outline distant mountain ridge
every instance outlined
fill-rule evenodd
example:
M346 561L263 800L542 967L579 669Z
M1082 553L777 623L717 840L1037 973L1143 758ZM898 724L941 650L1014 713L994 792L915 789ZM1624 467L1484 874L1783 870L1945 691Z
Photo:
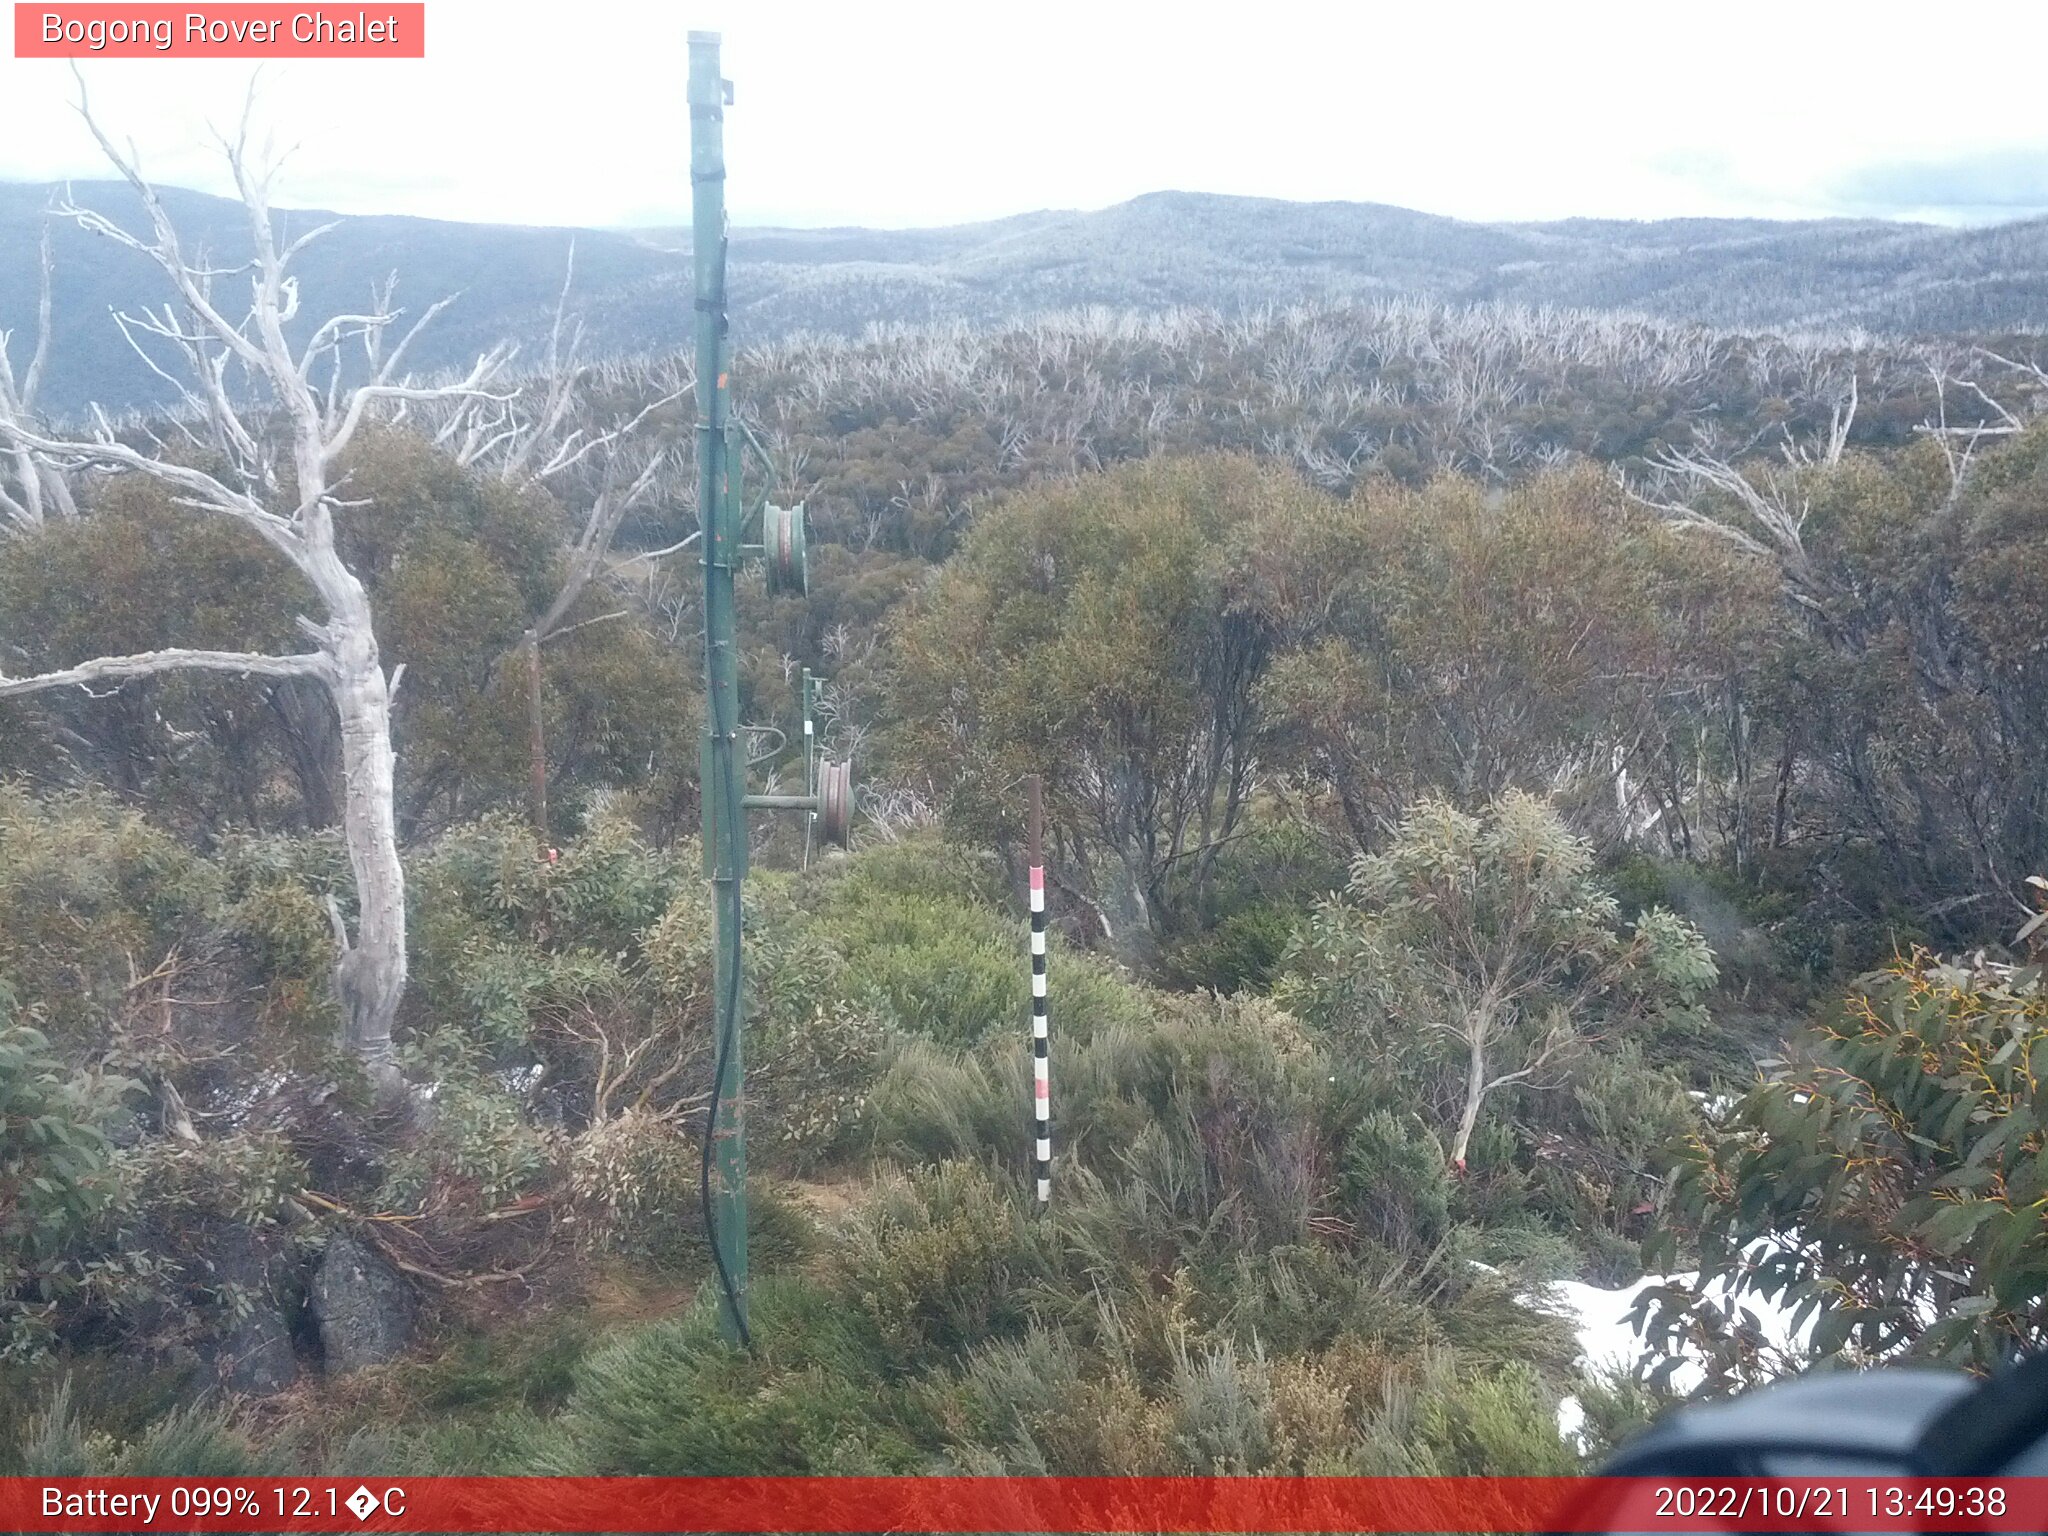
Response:
M747 341L803 330L856 335L874 323L997 322L1086 304L1143 310L1190 304L1226 310L1315 299L1366 300L1395 296L1627 310L1735 329L1859 328L1900 334L2025 330L2048 324L2048 218L1968 230L1867 220L1572 220L1532 224L1474 223L1388 206L1157 192L1096 212L1049 211L931 230L741 228L733 233L731 279L736 330ZM462 292L414 353L421 368L456 367L501 337L541 345L573 240L576 305L596 356L661 352L684 342L690 313L688 232L531 228L378 216L348 218L300 259L306 316L359 305L373 282L396 269L401 300L416 309L448 293ZM62 224L56 231L55 337L43 407L67 415L96 400L114 409L157 403L160 389L114 331L108 309L163 300L164 287L138 255ZM53 188L0 182L0 330L33 326L38 231ZM198 193L164 189L188 246L230 266L247 248L240 206ZM78 201L132 221L140 210L121 183L75 184ZM336 216L309 211L279 215L292 234Z

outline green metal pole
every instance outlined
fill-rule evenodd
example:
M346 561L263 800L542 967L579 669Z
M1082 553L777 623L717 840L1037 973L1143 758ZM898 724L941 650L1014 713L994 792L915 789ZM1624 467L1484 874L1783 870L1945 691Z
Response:
M703 846L715 920L716 1081L706 1151L706 1211L719 1281L720 1327L728 1339L744 1342L749 1338L746 1314L747 1258L742 1030L741 893L746 843L738 749L739 700L733 577L740 539L730 492L725 200L722 115L728 89L720 74L718 33L692 32L689 36L696 342L696 438L706 641L706 711L700 763Z

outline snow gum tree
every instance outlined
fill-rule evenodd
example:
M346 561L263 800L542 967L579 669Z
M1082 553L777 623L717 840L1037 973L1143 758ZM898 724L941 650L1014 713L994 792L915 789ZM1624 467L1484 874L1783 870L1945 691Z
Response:
M1661 1010L1694 1004L1717 979L1711 951L1695 927L1666 910L1652 909L1630 924L1595 875L1591 845L1569 833L1553 808L1537 797L1511 790L1474 816L1439 800L1424 800L1411 811L1382 852L1356 860L1346 895L1323 906L1298 945L1282 996L1337 1035L1420 1082L1447 1125L1450 1163L1462 1167L1488 1098L1510 1085L1561 1086L1573 1056Z
M252 255L245 265L225 272L185 249L160 196L94 120L81 98L81 110L104 152L139 198L148 228L136 233L100 213L66 202L57 213L146 257L170 283L171 301L114 317L137 357L178 393L172 441L120 431L97 409L86 434L56 436L19 408L21 391L0 391L0 449L33 458L39 475L60 478L95 471L147 476L167 486L182 505L241 525L276 550L309 585L323 611L296 619L309 647L290 655L174 648L100 657L36 675L7 677L0 650L0 698L63 687L91 687L178 670L317 680L337 713L344 791L341 820L357 898L354 931L330 904L337 947L333 981L347 1041L386 1094L400 1087L391 1029L407 980L405 887L395 827L392 703L402 669L386 671L365 585L336 548L335 514L345 503L338 462L379 403L482 398L506 356L490 352L462 382L421 387L400 371L408 344L448 301L430 305L392 347L385 340L402 318L385 287L363 313L335 315L308 329L298 322L299 292L290 263L331 225L285 240L271 218L269 170L255 166L247 150L247 120L225 151L248 219ZM246 281L249 299L237 318L224 290ZM17 489L38 481L17 474Z

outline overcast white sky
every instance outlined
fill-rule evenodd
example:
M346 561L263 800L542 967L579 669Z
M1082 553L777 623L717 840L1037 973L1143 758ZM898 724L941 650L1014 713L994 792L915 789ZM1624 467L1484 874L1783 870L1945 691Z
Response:
M280 203L476 220L618 226L687 220L685 32L720 29L738 99L727 120L734 222L906 226L965 221L1048 207L1094 208L1160 188L1391 203L1468 218L1877 215L1972 222L2048 211L2048 125L2022 66L2048 46L2048 4L1975 0L1965 38L1919 3L1717 0L1717 4L1284 0L1224 5L1146 0L841 0L429 0L425 61L298 61L267 66L262 115L296 151L281 184ZM234 120L250 65L173 57L85 64L96 107L160 181L224 191L207 124ZM105 174L73 112L65 63L0 57L0 181Z

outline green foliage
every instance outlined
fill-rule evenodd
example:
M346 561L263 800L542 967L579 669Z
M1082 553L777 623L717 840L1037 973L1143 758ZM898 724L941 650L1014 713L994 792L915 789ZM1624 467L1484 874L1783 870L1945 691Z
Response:
M0 982L0 1360L39 1352L46 1342L48 1316L63 1294L81 1281L75 1246L113 1194L108 1145L97 1122L132 1084L117 1078L83 1076L66 1069L40 1030L14 1022L14 1001L4 982Z
M307 1177L304 1163L282 1137L268 1130L244 1130L196 1143L169 1136L144 1138L113 1156L121 1218L125 1221L143 1221L169 1231L211 1218L257 1229L277 1223L287 1201L305 1187Z
M281 1408L265 1454L420 1470L1553 1472L1575 1464L1549 1423L1573 1353L1565 1326L1519 1299L1557 1274L1623 1276L1658 1190L1657 1148L1679 1143L1664 1266L1696 1250L1725 1293L1657 1297L1662 1326L1725 1362L1716 1385L1796 1362L1759 1358L1739 1309L1744 1286L1810 1310L1817 1356L1853 1363L1906 1351L1970 1363L2041 1340L2038 980L2026 968L1909 966L1865 981L1844 1016L1724 1120L1686 1097L1750 1072L1743 1036L1705 1016L1740 994L1760 1030L1818 980L1904 936L1999 936L1990 876L2034 868L2040 851L2042 436L2021 433L1955 496L1932 447L1793 469L1783 485L1809 507L1802 564L1674 532L1590 471L1488 483L1427 475L1446 450L1390 418L1372 427L1381 472L1340 500L1268 462L1174 456L1040 485L1046 442L1002 450L971 412L870 419L871 401L818 451L877 550L830 544L815 605L758 602L745 647L757 719L775 715L789 660L834 659L834 721L903 800L937 796L949 836L913 831L795 875L766 841L747 895L749 1114L756 1168L817 1182L755 1191L756 1358L716 1341L695 1204L712 930L693 851L649 839L690 807L685 653L636 617L582 628L547 650L543 705L563 843L551 862L512 810L525 785L526 679L508 649L558 580L563 509L474 476L397 433L364 440L344 533L407 678L398 729L415 948L403 1050L432 1107L416 1126L371 1121L313 1047L333 1035L327 900L350 901L332 810L325 708L296 688L214 677L4 706L5 766L108 783L123 801L0 790L0 968L41 1032L0 1021L0 1293L12 1349L89 1360L172 1337L206 1288L192 1250L230 1241L289 1251L276 1220L306 1183L394 1226L433 1265L525 1271L573 1319L576 1286L641 1274L700 1297L665 1321L486 1332L385 1389ZM72 526L0 549L0 632L31 664L124 643L296 644L274 561L127 487ZM1056 1201L1031 1212L1018 774L1051 775ZM36 1467L226 1466L249 1450L236 1425L169 1418L52 1410L30 1437ZM187 1095L204 1140L122 1126L119 1154L102 1141L103 1060ZM1633 1379L1580 1388L1595 1449L1660 1400ZM1648 448L1673 417L1663 397L1603 406L1586 438ZM17 1403L45 1401L51 1367L0 1383ZM1140 965L1126 971L1080 948L1110 932ZM1176 420L1156 448L1214 446ZM178 986L134 987L174 953Z
M431 1117L420 1137L391 1159L379 1199L388 1208L416 1208L434 1191L445 1199L452 1190L486 1208L501 1206L531 1188L553 1171L558 1153L553 1140L529 1121L513 1098L477 1083L449 1082L436 1096Z
M1299 920L1299 914L1281 907L1264 905L1232 913L1201 934L1174 946L1165 961L1165 973L1180 984L1228 993L1248 988L1263 992L1275 979Z
M450 1414L518 1407L550 1412L565 1403L574 1385L576 1366L593 1342L593 1330L586 1318L551 1316L536 1326L513 1330L509 1335L477 1332L463 1335L440 1358L420 1368L418 1381L409 1392L423 1409Z
M1047 1265L1020 1200L971 1163L949 1163L913 1172L900 1184L885 1185L843 1233L836 1259L847 1294L891 1361L899 1366L965 1352L989 1340L1019 1334L1030 1320L1029 1293Z
M1741 1302L1753 1292L1790 1310L1795 1326L1812 1325L1806 1357L1854 1364L1904 1353L1984 1368L2013 1348L2034 1349L2048 1336L2048 1236L2039 1217L2048 1179L2036 1084L2048 1064L2048 1004L2037 967L1941 963L1917 956L1861 979L1800 1060L1783 1064L1719 1122L1674 1147L1669 1219L1651 1255L1652 1263L1674 1256L1681 1241L1700 1255L1700 1282L1647 1293L1643 1306L1654 1340L1684 1337L1709 1345L1716 1385L1748 1380L1780 1365L1741 1318Z
M1357 859L1345 900L1321 907L1298 944L1280 997L1317 1024L1337 1047L1400 1075L1441 1128L1452 1164L1464 1164L1486 1099L1500 1089L1560 1087L1592 1041L1695 1003L1717 979L1712 956L1698 930L1673 914L1654 908L1624 926L1617 903L1594 876L1591 846L1567 831L1554 808L1511 790L1476 817L1439 800L1424 802L1408 815L1384 851Z
M293 835L232 833L220 840L216 862L224 887L217 923L220 936L232 944L261 987L260 1019L265 1028L292 1042L330 1042L339 1036L339 1015L331 984L335 940L327 903L332 902L346 913L354 908L353 880L338 830Z
M793 1172L806 1172L852 1154L871 1125L870 1108L885 1046L885 1030L876 1020L852 1008L820 1005L810 1017L786 1020L771 1014L756 1034L757 1048L764 1065L750 1114L773 1146L773 1154Z
M422 908L415 968L430 999L405 1047L432 1108L364 1164L349 1165L302 1119L185 1140L147 1135L111 1159L113 1197L70 1241L85 1264L136 1249L158 1269L91 1278L102 1330L235 1303L192 1247L256 1239L262 1255L292 1251L275 1222L323 1158L322 1196L415 1219L393 1233L448 1270L523 1265L545 1219L556 1266L696 1284L699 1303L669 1320L592 1332L560 1297L546 1327L462 1332L440 1359L383 1375L375 1396L284 1410L262 1453L299 1467L400 1471L874 1472L1002 1466L1114 1471L1343 1470L1361 1462L1407 1465L1370 1423L1396 1356L1456 1339L1471 1381L1491 1382L1504 1358L1554 1359L1554 1327L1521 1308L1505 1285L1457 1287L1456 1195L1407 1130L1349 1109L1327 1058L1288 1015L1257 996L1162 995L1095 957L1056 946L1059 1199L1048 1216L1033 1215L1017 1106L1029 1100L1021 934L998 871L921 837L830 862L802 883L764 871L751 885L750 1107L757 1164L844 1180L864 1152L878 1165L823 1241L804 1209L766 1183L753 1188L755 1357L718 1342L696 1209L696 1124L664 1096L642 1103L630 1083L596 1114L598 1051L679 1040L705 1022L709 926L687 853L652 854L620 825L602 822L548 866L509 819L452 832L412 864ZM236 839L215 862L237 949L293 971L318 953L292 944L292 895L321 905L338 878L325 841ZM914 1029L874 978L920 976L898 916L922 934L987 944L1017 1028L944 1000ZM97 1417L57 1449L112 1466L148 1429ZM1485 1386L1440 1406L1446 1444L1492 1444ZM199 1466L248 1449L231 1424L224 1452L203 1436L164 1441ZM543 1059L559 1120L518 1083ZM1023 1394L1021 1373L1042 1368L1068 1395ZM686 1056L677 1092L696 1092L703 1061ZM547 1212L484 1224L484 1213Z
M94 794L39 800L16 786L0 783L0 971L37 1010L45 1027L62 1043L104 1031L122 1017L131 984L195 934L219 897L215 872L139 814Z
M408 664L396 717L400 826L422 836L496 805L517 803L528 775L528 676L515 646L556 593L571 519L550 497L465 468L423 438L374 426L357 435L341 465L353 503L336 516L339 551L369 590L380 646ZM0 631L34 671L172 646L290 652L304 645L292 619L319 609L305 583L251 531L233 520L178 507L169 488L141 476L120 476L96 492L84 518L59 520L0 549ZM317 683L173 673L127 683L112 699L50 696L0 703L1 768L62 782L76 767L144 802L171 824L215 836L233 825L270 831L322 826L336 817L338 739ZM578 821L601 790L648 779L648 763L690 763L689 722L674 702L688 692L689 666L636 616L570 630L613 610L594 589L564 619L560 637L547 646L542 708L554 803Z
M1334 815L1358 848L1371 850L1416 801L1441 796L1470 811L1514 788L1549 793L1563 785L1579 818L1605 820L1633 789L1584 766L1591 742L1634 738L1650 758L1685 739L1692 723L1663 702L1739 669L1769 591L1713 549L1681 543L1627 502L1608 476L1580 470L1527 477L1496 493L1469 477L1442 476L1419 492L1372 479L1272 533L1256 556L1258 588L1275 625L1289 638L1262 686L1273 756L1328 793Z
M1013 1139L1024 1135L1014 1095L1027 1068L1022 1050L1012 1041L1007 1052L995 1045L971 1055L921 1039L893 1039L886 1044L870 1105L875 1149L891 1158L913 1164L1002 1154L1006 1136Z
M420 957L434 979L459 969L462 942L481 933L497 939L599 950L625 948L662 917L686 877L680 857L646 848L623 819L602 818L552 862L542 857L530 829L509 815L499 814L458 829L437 840L414 876L421 890Z
M0 632L11 646L9 673L51 670L103 655L133 654L174 646L244 651L297 651L304 644L292 627L293 614L318 612L304 581L251 530L230 519L178 506L170 489L140 476L120 476L104 485L87 517L53 520L32 537L10 538L0 549ZM229 817L251 822L288 818L292 763L264 702L303 694L304 685L198 674L174 674L128 682L111 698L51 694L0 703L0 739L20 754L4 767L60 782L76 782L74 765L180 828L215 826Z
M524 1113L484 1071L493 1061L541 1065L545 1079L578 1096L572 1111L582 1123L601 1123L630 1108L665 1112L697 1087L691 1072L709 1010L709 922L700 891L685 877L680 856L647 848L621 818L603 817L552 861L543 858L529 830L507 816L450 831L416 866L415 976L434 1023L413 1044L422 1065L457 1082L450 1110L457 1122L503 1122L488 1187L507 1191L539 1171L548 1159L536 1142L519 1146Z
M1219 847L1199 890L1190 891L1201 899L1200 927L1175 935L1163 949L1160 966L1161 976L1172 984L1228 992L1244 989L1268 990L1278 974L1289 941L1315 903L1343 884L1346 864L1339 845L1297 815L1277 813L1271 805L1254 805L1247 824L1233 840Z
M1229 837L1244 809L1255 730L1252 695L1271 643L1267 625L1246 600L1238 566L1257 525L1283 518L1316 495L1292 476L1242 458L1142 461L1103 475L1022 492L983 517L896 633L890 712L896 751L948 794L948 822L966 841L1013 840L1020 829L1000 787L1033 770L1047 774L1047 815L1075 861L1123 871L1094 894L1124 918L1123 932L1167 931L1187 889L1198 902L1217 839ZM974 687L962 687L961 658L973 658ZM1184 888L1174 867L1186 857L1196 869Z
M1390 1248L1426 1250L1443 1236L1451 1221L1452 1188L1441 1143L1413 1116L1406 1120L1383 1108L1366 1115L1351 1129L1344 1147L1340 1187L1347 1216L1361 1233Z
M795 1277L759 1282L750 1293L751 1315L760 1348L750 1357L718 1339L715 1309L703 1304L679 1318L621 1335L587 1358L578 1369L574 1391L559 1424L566 1443L591 1470L608 1475L874 1474L913 1470L919 1461L901 1427L907 1407L875 1379L879 1363L837 1297Z
M1577 1435L1587 1462L1598 1465L1674 1406L1677 1400L1668 1390L1660 1390L1646 1378L1631 1371L1616 1370L1583 1375L1573 1393L1584 1415Z
M1032 1326L1020 1337L990 1343L973 1354L946 1400L947 1427L963 1470L1081 1475L1113 1468L1121 1475L1157 1475L1169 1470L1165 1406L1148 1399L1126 1361L1115 1354L1091 1363L1066 1331Z
M258 1470L258 1458L248 1436L229 1414L201 1404L174 1408L129 1437L86 1423L74 1405L70 1379L58 1382L42 1409L27 1420L17 1445L0 1445L0 1470L15 1476L58 1477L231 1477Z
M1406 1367L1350 1340L1317 1355L1276 1355L1259 1346L1220 1341L1180 1347L1164 1377L1149 1388L1114 1349L1091 1360L1066 1335L1037 1329L979 1352L963 1374L952 1410L958 1457L970 1471L1076 1475L1571 1475L1579 1470L1578 1456L1558 1434L1546 1391L1526 1367L1472 1371L1442 1347L1424 1351Z
M1521 1365L1509 1365L1490 1375L1477 1377L1426 1397L1418 1416L1421 1442L1437 1476L1568 1476L1580 1471L1578 1455L1562 1441L1553 1411L1530 1368Z
M972 1044L1003 1028L1017 1029L1028 1014L1028 1001L1019 984L1020 971L1014 922L1006 925L985 909L967 909L935 897L893 896L865 903L860 914L861 932L849 958L844 983L852 998L903 1030L956 1044Z
M672 1118L633 1107L613 1118L596 1123L575 1138L568 1155L567 1183L588 1225L585 1234L616 1241L629 1240L646 1228L676 1236L676 1213L695 1208L699 1174L698 1143Z
M409 661L400 718L401 813L415 832L432 832L495 805L517 804L527 778L528 680L516 644L558 588L569 520L548 496L467 471L420 437L389 430L363 435L349 450L350 491L371 507L338 518L341 550L371 590L381 644ZM584 810L591 789L641 780L650 759L694 761L675 700L689 691L687 666L676 651L658 646L632 617L568 632L545 648L544 731L548 746L552 800L574 813ZM564 620L564 628L615 608L593 589Z

